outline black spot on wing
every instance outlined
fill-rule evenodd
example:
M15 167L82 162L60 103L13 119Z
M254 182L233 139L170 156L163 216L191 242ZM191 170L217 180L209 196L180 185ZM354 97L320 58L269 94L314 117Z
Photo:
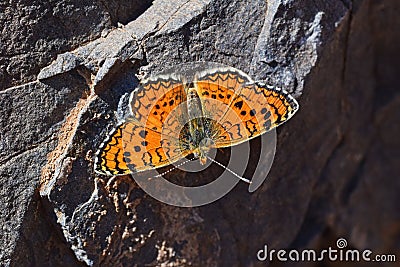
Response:
M242 100L237 102L233 105L237 108L240 109L243 107L243 101Z
M142 130L139 132L139 136L143 138L145 138L147 136L148 132L146 130Z

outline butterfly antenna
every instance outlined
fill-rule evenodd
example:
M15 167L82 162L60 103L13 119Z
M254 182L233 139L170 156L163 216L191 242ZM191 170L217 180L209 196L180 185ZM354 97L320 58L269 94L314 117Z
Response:
M188 159L178 164L164 172L155 176L154 177L154 178L158 178L163 176L168 173L176 169L185 164L186 164L191 161L195 159L196 158L191 158L193 159Z
M234 172L235 171L230 170L230 169L219 162L215 160L207 155L205 156L214 163L215 163L225 169L238 178L243 181L250 184L251 182L250 180L243 177Z

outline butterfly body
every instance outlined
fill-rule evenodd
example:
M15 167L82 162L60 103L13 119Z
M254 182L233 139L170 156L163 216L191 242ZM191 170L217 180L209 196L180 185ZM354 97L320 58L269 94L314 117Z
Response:
M182 78L176 75L162 76L157 76L143 82L139 89L133 92L130 99L131 117L116 127L100 146L95 159L95 171L102 174L113 175L119 175L137 172L168 165L191 154L200 160L201 165L206 163L208 154L211 148L219 148L232 146L247 141L264 133L288 120L298 110L298 105L295 99L283 90L257 83L241 71L231 68L218 68L195 74L193 82L186 82L186 78Z
M189 140L190 145L190 149L193 153L196 158L199 158L202 165L206 164L208 152L214 146L214 142L212 139L214 135L215 130L215 122L209 119L204 116L202 100L198 92L198 88L193 87L187 89L188 93L187 100L188 117L189 125L189 130L188 132L189 136L185 138L181 138L181 140Z

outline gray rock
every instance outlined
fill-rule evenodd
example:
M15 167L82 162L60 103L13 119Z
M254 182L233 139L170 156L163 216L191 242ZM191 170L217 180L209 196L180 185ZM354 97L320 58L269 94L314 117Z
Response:
M21 231L27 231L20 226L26 224L31 228L33 223L32 218L26 219L25 214L36 216L34 210L28 210L29 205L35 206L37 201L37 190L42 174L42 169L45 165L49 154L56 146L56 136L60 129L61 122L67 117L69 110L74 107L83 94L86 87L83 79L79 76L66 75L55 82L50 80L46 84L35 82L10 88L0 93L0 99L2 108L0 120L2 125L1 140L0 169L2 180L0 184L1 200L1 219L2 231L1 240L3 245L0 256L1 262L9 263L17 241L22 240Z
M397 253L399 249L399 188L399 115L400 97L398 91L399 38L395 31L400 27L396 12L400 6L395 0L380 2L369 0L347 1L229 1L223 0L133 1L120 2L29 3L0 3L0 22L5 26L0 41L0 104L0 161L1 235L0 264L15 266L132 266L157 265L176 266L261 266L266 263L257 260L256 253L266 244L271 248L313 248L319 250L335 246L338 238L346 238L349 247L360 249L370 248L375 253ZM93 155L106 135L118 121L124 118L127 95L138 86L139 79L167 69L174 65L198 60L220 62L243 70L255 79L279 86L294 94L300 102L300 111L286 124L278 129L278 145L275 160L268 178L258 190L249 195L245 184L239 184L225 197L206 206L194 208L178 208L161 203L147 195L129 176L114 178L94 174ZM217 166L200 173L170 172L168 178L191 185L200 184L221 171ZM251 176L259 157L253 152L246 175ZM251 140L251 149L257 150L261 140ZM294 265L294 262L280 263L275 260L270 266ZM326 266L337 266L329 261Z
M112 22L106 8L101 5L95 4L91 1L59 1L56 3L43 3L40 1L23 0L14 2L2 2L0 5L0 25L2 25L2 33L0 37L1 48L0 57L0 88L3 89L16 85L35 80L38 72L56 58L57 54L61 52L68 51L78 46L83 42L87 42L100 36L103 30L108 29L112 26Z

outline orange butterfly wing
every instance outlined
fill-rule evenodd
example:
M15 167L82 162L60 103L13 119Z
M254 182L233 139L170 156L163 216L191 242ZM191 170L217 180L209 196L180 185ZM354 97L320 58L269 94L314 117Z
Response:
M117 126L105 140L96 154L95 163L95 171L99 173L110 175L120 175L143 171L168 165L191 153L187 149L186 142L187 136L176 137L182 127L182 123L186 120L186 95L182 82L177 78L173 76L159 76L155 79L150 79L145 82L135 91L131 95L130 99L131 113L132 117L123 123Z
M235 145L258 136L281 124L292 116L298 109L297 101L289 94L286 91L277 89L263 84L253 82L247 75L235 69L228 68L226 69L217 69L210 71L198 76L197 86L199 94L203 100L205 110L211 110L213 114L217 114L212 118L220 124L222 129L218 129L214 138L217 147L225 147ZM215 101L210 101L211 97Z
M118 175L147 170L168 165L192 153L189 148L190 133L182 130L188 120L187 107L187 96L183 82L177 76L158 76L157 78L148 80L136 91L132 93L130 101L132 118L121 124L113 130L100 147L95 159L95 171L103 174ZM245 74L238 70L229 68L220 68L198 74L193 83L201 99L204 115L213 121L211 125L214 140L217 147L226 147L241 143L264 133L288 120L299 109L296 100L285 91L254 82Z
M124 159L124 154L122 140L122 126L117 126L107 137L100 146L96 153L95 158L94 170L98 173L102 174L111 175L121 175L128 174L131 172L126 163Z
M102 174L111 175L123 175L148 170L157 167L162 167L170 164L189 154L189 151L182 150L177 139L167 137L162 139L161 134L151 129L145 127L133 120L127 121L117 126L109 135L100 146L95 158L95 171Z

